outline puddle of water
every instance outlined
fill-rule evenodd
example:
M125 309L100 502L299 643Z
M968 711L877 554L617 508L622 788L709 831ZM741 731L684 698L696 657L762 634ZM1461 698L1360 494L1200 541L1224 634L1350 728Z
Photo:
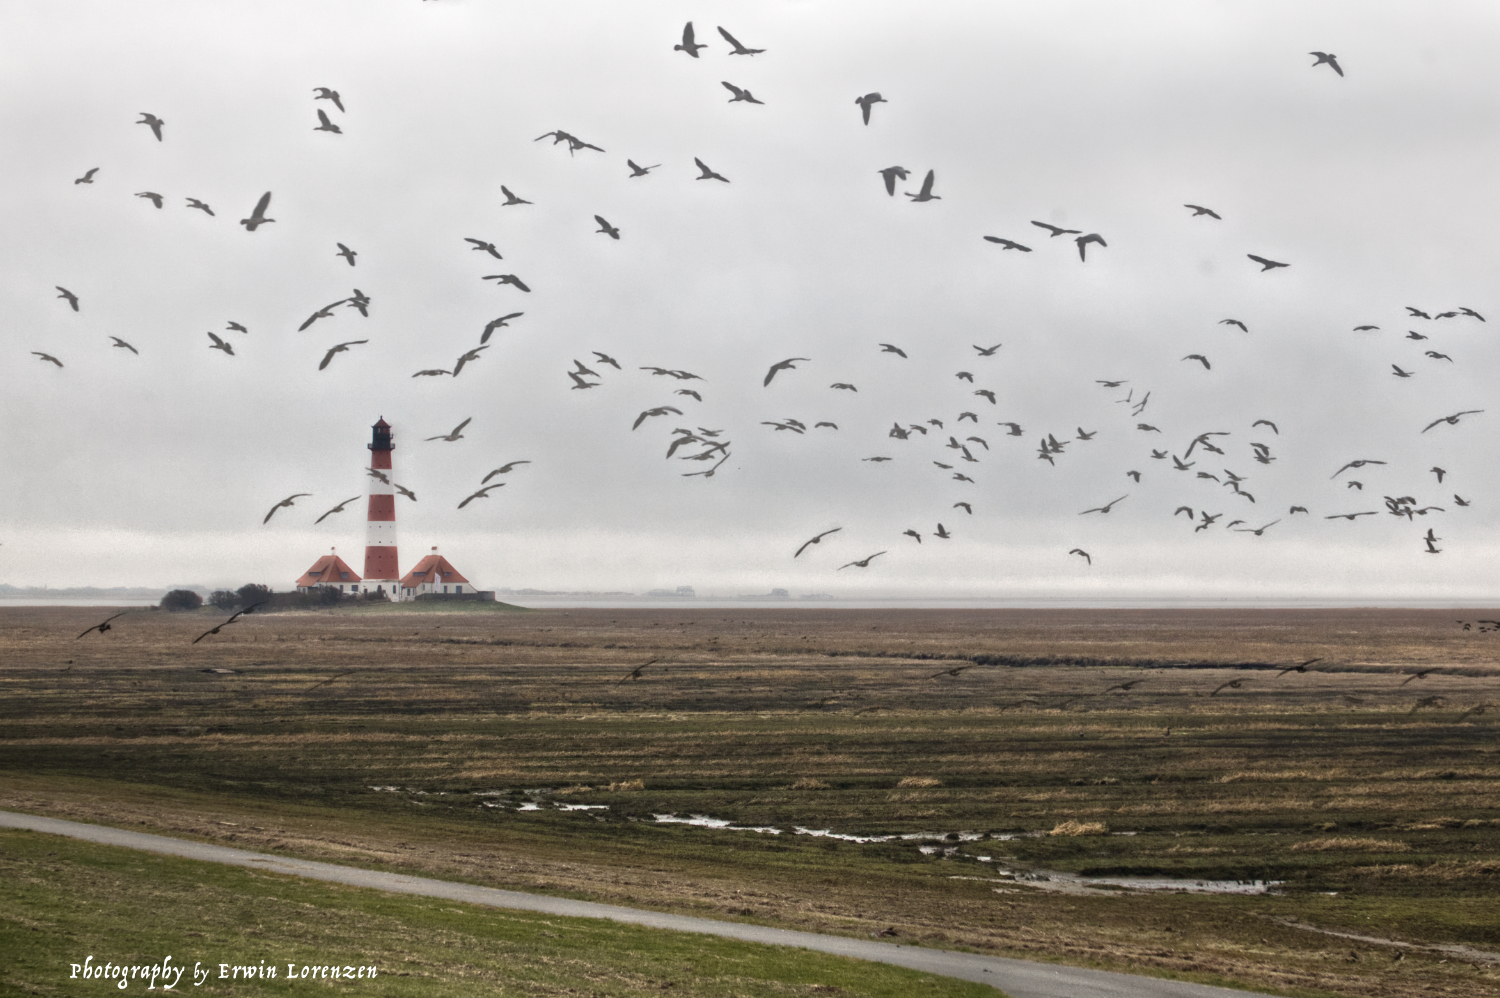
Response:
M541 810L540 805L532 802L528 802L521 805L516 809L519 811L537 811Z
M1122 890L1248 895L1264 895L1284 882L1276 881L1197 880L1163 877L1086 877L1054 871L1037 870L1029 872L1017 872L1013 874L1015 883L1063 893L1109 894Z
M679 818L674 815L666 814L654 814L654 818L657 823L676 823L708 828L736 831L750 831L760 833L777 835L782 834L782 830L768 826L738 826L725 819L716 819L700 815L693 815L688 818Z
M576 811L605 810L610 809L608 805L567 804L554 804L555 809L562 811Z

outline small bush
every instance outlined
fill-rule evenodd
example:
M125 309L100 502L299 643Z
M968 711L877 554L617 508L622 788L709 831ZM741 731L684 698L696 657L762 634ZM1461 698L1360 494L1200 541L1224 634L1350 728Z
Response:
M250 583L242 586L236 591L240 604L246 606L266 600L271 596L272 592L267 585Z
M189 611L196 610L202 606L203 600L199 594L193 591L180 589L171 591L164 595L159 604L162 608L171 611Z
M928 777L909 776L902 779L897 783L898 788L926 788L942 786L942 782L936 778Z
M239 595L233 591L227 590L218 590L213 592L209 598L208 602L215 607L226 612L239 604Z
M1050 836L1072 836L1103 835L1108 833L1108 825L1102 822L1079 822L1075 820L1069 820L1057 824L1050 832Z

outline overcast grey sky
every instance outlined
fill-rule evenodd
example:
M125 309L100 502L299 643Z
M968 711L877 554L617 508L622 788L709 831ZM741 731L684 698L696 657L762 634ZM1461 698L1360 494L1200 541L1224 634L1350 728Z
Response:
M65 1L10 8L0 47L3 344L0 369L9 486L0 509L0 581L21 585L291 582L330 546L361 567L364 500L314 526L320 513L365 489L370 424L383 415L396 429L395 477L420 497L397 507L403 571L435 543L481 586L634 590L691 583L701 592L1067 596L1234 595L1445 598L1497 596L1500 299L1495 298L1500 11L1493 3L955 2L937 4L505 2L482 0L209 3ZM732 455L712 478L683 476L708 464L663 458L676 427L720 429ZM457 378L411 375L452 365L493 318L523 310ZM346 307L298 332L307 315L357 288L372 298L369 319ZM1180 455L1203 431L1227 432L1185 472L1151 450ZM494 467L525 459L488 498L455 508ZM1033 219L1103 236L1081 263L1071 236L1049 238ZM237 223L269 189L274 220L251 234ZM1386 513L1384 495L1445 508L1411 520ZM696 60L673 48L689 19L706 48ZM571 389L575 358L601 374L599 388ZM889 198L876 171L896 164L913 171ZM1434 315L1465 305L1488 318L1415 319L1408 304ZM532 140L560 128L605 152ZM886 97L865 126L853 98L874 90ZM314 493L262 525L267 508L293 492ZM1097 432L1040 461L1041 438L1069 439ZM716 25L764 54L732 56ZM640 411L663 404L684 410L630 428ZM695 372L703 381L652 376L642 364ZM802 541L835 526L843 529L793 562ZM1335 53L1346 75L1313 64L1311 49ZM1176 507L1224 516L1198 531ZM940 200L911 201L930 168ZM471 250L464 236L494 241L504 261ZM424 442L472 416L463 440ZM770 364L810 357L763 388ZM728 103L727 79L765 103ZM145 111L165 119L163 142L137 120ZM346 112L312 96L320 85L340 92ZM1004 251L981 236L1013 238L1034 252ZM695 156L731 181L698 181ZM235 357L208 348L210 329L233 343ZM596 232L595 213L621 228L619 242ZM803 435L762 424L791 417L809 427ZM480 278L516 273L531 293ZM1247 253L1291 264L1263 274ZM334 343L367 342L317 366ZM315 132L321 107L344 132ZM889 429L942 420L898 441ZM1434 418L1487 409L1422 433ZM501 184L532 203L504 207ZM884 549L868 569L837 567ZM1079 513L1127 494L1108 515ZM631 179L625 159L660 168ZM1222 486L1228 469L1254 503Z

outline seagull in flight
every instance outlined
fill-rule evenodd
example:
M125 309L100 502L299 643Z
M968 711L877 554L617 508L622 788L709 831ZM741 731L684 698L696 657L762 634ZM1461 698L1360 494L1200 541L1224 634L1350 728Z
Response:
M769 386L777 372L784 370L795 370L794 361L805 361L810 362L809 358L796 357L785 360L772 365L768 371L763 382L763 387Z
M505 185L501 185L500 190L507 200L501 206L507 206L519 204L532 204L532 202L518 197L511 192Z
M1184 361L1191 360L1196 360L1202 363L1205 369L1211 369L1211 365L1207 358L1200 354L1190 354L1180 359Z
M294 499L301 497L310 496L313 494L300 493L302 494L294 494L273 505L263 520L263 525L269 522L269 521L277 510L284 507L289 508L294 505Z
M1314 68L1319 65L1328 64L1341 78L1345 75L1337 60L1336 55L1329 53L1314 51L1307 53L1316 56L1316 62L1312 64Z
M851 562L841 566L838 570L842 570L848 567L854 567L867 568L873 559L888 552L880 551L865 558Z
M889 196L895 196L895 185L897 180L906 180L910 172L905 168L900 166L891 166L877 172L884 178L885 187Z
M459 504L457 508L462 509L472 501L479 498L487 498L489 492L495 488L502 487L507 483L498 482L491 485L486 485L466 498Z
M913 202L923 202L942 198L931 193L935 178L935 171L930 169L927 173L919 193L914 195L909 192L904 192L908 197L912 198Z
M868 125L870 121L871 111L874 104L879 103L888 102L883 98L879 92L871 92L855 99L855 103L861 108L864 125Z
M1183 206L1193 210L1193 217L1196 217L1205 215L1217 220L1221 220L1221 216L1213 210L1202 206L1191 204L1186 204Z
M971 345L977 352L980 357L993 357L995 353L1003 344L998 343L987 348L972 344Z
M699 58L698 50L707 47L703 44L695 43L693 23L689 20L683 29L681 43L673 46L673 51L683 51L695 59Z
M342 128L331 121L325 111L318 107L317 115L321 124L314 126L313 130L320 130L336 134L342 134Z
M643 167L635 163L633 160L627 159L627 164L632 171L630 175L631 178L645 176L653 169L657 168L662 164L656 164L651 166Z
M1081 512L1079 515L1084 515L1094 512L1098 512L1106 514L1110 512L1112 507L1127 498L1128 494L1116 499L1100 507L1089 509Z
M359 254L340 242L336 244L338 251L335 255L345 258L348 263L351 267L355 266L355 257Z
M680 410L670 406L662 406L643 411L636 419L631 430L637 429L644 421L647 417L660 416L669 413L680 415L684 414Z
M618 241L620 237L620 231L618 227L613 226L601 216L596 214L594 217L595 221L601 226L596 232L596 234L605 234Z
M711 179L716 179L727 183L731 182L727 178L714 171L710 168L700 159L695 156L694 161L702 173L696 180Z
M480 343L485 344L496 329L505 328L508 324L508 320L524 315L524 311L523 312L510 313L487 323L481 337Z
M134 355L140 353L131 344L116 336L111 335L110 338L114 341L113 346L119 348L125 348L130 350Z
M905 359L908 355L900 348L888 343L881 343L878 345L882 348L881 352L886 352L896 354Z
M1019 250L1025 252L1032 252L1031 248L1011 240L995 236L985 235L983 239L1002 246L1004 250Z
M313 313L303 324L299 326L298 331L303 331L310 327L314 322L321 318L329 318L333 316L332 309L348 300L342 298L341 300L327 305Z
M1442 417L1428 424L1421 432L1424 433L1440 424L1446 423L1450 425L1456 425L1461 417L1465 415L1482 413L1485 410L1465 410L1449 416Z
M1067 234L1081 234L1081 230L1076 230L1068 229L1042 222L1033 220L1030 224L1044 229L1048 231L1051 237Z
M268 601L263 600L237 611L226 620L195 638L192 644L196 644L208 636L218 634L222 628L236 622L239 617L251 613L258 607Z
M106 631L113 629L110 622L133 611L128 610L113 615L100 623L90 627L77 636L75 640L80 639L87 634L97 631L102 634Z
M729 44L733 46L733 51L728 54L733 55L752 55L761 53L767 50L762 49L752 49L746 47L721 26L717 26L717 31Z
M823 532L803 543L794 554L794 559L806 550L809 546L820 543L822 538L841 530L843 528L839 527Z
M212 332L208 332L207 334L213 342L209 349L217 349L223 351L228 355L233 356L234 352L232 345L222 339L216 334Z
M488 280L497 280L497 287L503 285L511 285L524 292L530 292L531 289L514 274L505 274L501 275L486 275L481 279Z
M362 497L356 496L342 502L320 516L315 522L315 524L320 523L329 516L343 511L348 504Z
M267 191L261 197L254 208L250 217L239 221L243 225L252 233L259 225L276 221L277 220L266 217L265 213L268 208L271 198L271 192Z
M1248 333L1249 331L1245 323L1239 320L1230 318L1231 319L1224 319L1219 321L1219 324L1231 325L1236 326L1244 332Z
M44 362L50 362L61 368L65 367L61 361L49 354L37 351L31 351L32 354L39 357Z
M1079 236L1074 240L1077 245L1081 261L1086 261L1086 246L1091 243L1096 243L1103 247L1108 247L1105 241L1098 233L1092 233Z
M66 300L74 312L79 312L79 300L78 296L62 286L54 286L60 293L57 297Z
M163 207L164 195L149 191L144 191L134 194L138 197L150 200L158 210Z
M1250 532L1258 536L1262 536L1265 530L1274 525L1280 522L1280 518L1259 528L1235 528L1235 532Z
M722 85L730 91L733 95L729 102L744 102L756 104L764 104L764 102L758 99L748 90L734 85L726 81L721 81Z
M186 199L188 207L201 210L210 216L214 216L215 214L209 205L199 199L190 197Z
M485 484L494 476L508 473L519 465L533 463L529 460L519 460L509 462L490 472L482 479L481 484Z
M326 87L314 87L315 99L324 99L332 101L340 112L345 112L339 93Z
M426 441L441 440L449 442L453 442L463 438L462 430L472 421L472 417L468 417L447 434L426 438Z
M1249 259L1262 265L1262 272L1277 268L1289 267L1289 264L1278 262L1253 254L1246 254Z
M349 341L338 344L329 349L320 363L318 367L319 371L326 369L334 356L338 353L346 352L350 346L368 343L368 338L356 341Z
M166 122L155 115L147 112L140 112L142 116L135 124L147 124L153 132L158 142L162 141L162 127Z
M77 178L73 181L75 185L80 184L92 184L94 175L100 168L96 167L89 169L82 177Z
M1093 563L1090 554L1081 548L1074 548L1067 552L1071 555L1075 554L1083 557L1090 566Z

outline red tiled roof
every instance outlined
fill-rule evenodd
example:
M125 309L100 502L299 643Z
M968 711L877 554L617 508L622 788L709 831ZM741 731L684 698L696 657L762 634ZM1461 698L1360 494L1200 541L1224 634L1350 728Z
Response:
M400 585L405 588L415 588L423 584L451 584L458 583L469 584L469 580L462 576L441 554L430 554L425 557L409 572L400 581Z
M305 573L296 582L296 587L303 588L321 585L332 585L354 583L362 581L360 576L346 563L336 555L328 555L322 557Z

